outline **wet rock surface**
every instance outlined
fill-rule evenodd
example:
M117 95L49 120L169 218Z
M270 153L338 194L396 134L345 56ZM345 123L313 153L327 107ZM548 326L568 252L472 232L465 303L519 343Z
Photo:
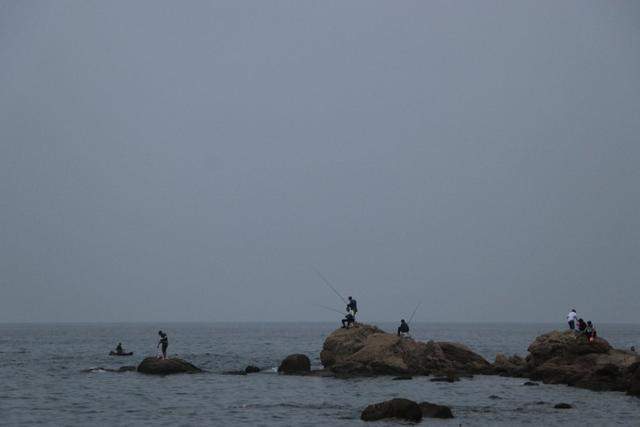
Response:
M190 363L178 358L163 359L155 357L147 357L137 366L137 372L154 375L166 375L182 373L197 373L202 372L202 370Z
M325 341L320 357L325 368L340 376L377 375L421 375L438 374L445 375L449 372L460 374L493 373L493 366L483 358L464 345L455 343L430 341L425 343L387 333L374 326L363 324L359 324L351 328L335 330Z
M364 421L375 421L388 418L399 419L417 422L421 420L423 416L420 406L415 402L407 399L400 398L396 398L390 400L370 405L365 408L361 414L361 419Z
M453 413L449 407L444 405L440 405L428 402L420 402L419 406L421 410L423 417L430 418L434 418L447 419L454 418Z
M583 335L577 335L571 331L559 332L555 331L537 337L529 347L529 355L526 359L525 375L531 379L551 384L563 384L600 391L610 390L615 391L631 391L636 364L640 361L636 354L612 348L606 340L598 338L591 342Z
M293 375L298 374L305 374L310 373L311 369L310 359L306 355L300 354L293 354L286 357L281 363L278 368L278 373Z
M553 406L555 407L553 408L558 409L571 409L572 407L572 405L565 403L559 403Z

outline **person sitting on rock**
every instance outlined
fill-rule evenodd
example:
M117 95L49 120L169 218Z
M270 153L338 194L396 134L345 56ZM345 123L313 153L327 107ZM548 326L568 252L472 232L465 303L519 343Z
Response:
M357 304L356 300L351 297L353 296L349 296L348 299L349 302L348 303L346 309L347 311L351 311L353 314L354 318L357 313L358 309L357 308Z
M354 325L355 320L354 316L351 311L347 311L347 313L344 319L342 319L342 328L348 328Z
M576 310L574 309L572 309L566 317L567 319L570 330L575 330L575 323L577 316Z
M587 324L586 328L584 332L587 337L588 341L590 342L594 341L597 336L597 333L591 321L588 321Z
M115 351L117 355L118 354L122 354L124 351L121 343L118 343L118 344Z
M404 319L401 319L401 323L397 330L397 335L400 336L406 336L409 332L409 326Z
M157 348L161 346L162 354L162 358L165 359L167 358L167 354L168 340L167 334L161 330L157 333L160 335L160 339L158 343Z
M586 331L587 326L586 322L581 318L579 319L578 320L578 332L580 333L584 333L585 329Z

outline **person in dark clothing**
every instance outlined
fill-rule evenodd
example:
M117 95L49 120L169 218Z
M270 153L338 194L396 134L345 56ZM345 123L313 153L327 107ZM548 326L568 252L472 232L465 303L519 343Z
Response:
M357 308L357 301L350 296L348 298L348 303L346 309L348 311L352 311L354 318L357 313L358 309Z
M160 339L158 343L157 348L161 346L162 354L162 358L164 359L168 358L166 353L168 345L168 339L167 334L160 330L158 333L160 337Z
M397 335L399 336L410 333L409 332L409 326L405 321L404 319L401 319L401 323L397 330Z
M581 334L582 333L586 330L587 326L586 322L581 318L578 321L578 330Z
M355 319L351 311L348 311L344 319L342 319L342 328L348 328L354 325Z
M115 351L116 351L116 354L122 354L124 351L121 343L118 343L118 344Z

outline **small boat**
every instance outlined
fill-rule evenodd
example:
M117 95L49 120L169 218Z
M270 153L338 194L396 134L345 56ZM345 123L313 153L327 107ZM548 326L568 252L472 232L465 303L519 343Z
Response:
M110 351L109 355L112 356L132 356L133 354L133 352L126 352L118 353L114 351Z

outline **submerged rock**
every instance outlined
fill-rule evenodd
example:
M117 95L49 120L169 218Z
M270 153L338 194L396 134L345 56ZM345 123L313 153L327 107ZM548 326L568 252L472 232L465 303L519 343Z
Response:
M446 376L442 376L436 377L430 379L431 382L447 382L451 383L455 382L460 381L460 377L453 372L454 371L450 371L446 373Z
M108 368L98 367L86 369L81 372L90 373L111 372L119 373L126 372L136 371L136 366L123 366L121 367L116 369L112 368Z
M553 408L558 409L571 409L572 407L572 405L565 403L559 403L553 406L555 407Z
M422 413L423 417L447 419L454 418L454 416L451 410L448 406L435 404L428 402L420 402L419 406Z
M361 419L364 421L374 421L389 418L394 418L417 422L421 420L423 416L420 406L416 402L406 399L400 398L396 398L390 400L367 406L361 414Z
M147 374L160 375L166 375L180 373L195 373L202 372L202 370L188 362L178 358L163 359L155 357L146 357L138 366L136 371Z
M409 374L428 375L432 373L441 373L454 372L460 374L490 373L494 370L489 362L463 345L454 343L429 341L425 343L399 337L395 334L386 333L377 327L365 324L360 324L348 329L338 329L328 336L324 343L320 357L323 366L336 374L348 376L361 375L394 375Z
M393 380L411 380L414 378L410 375L405 374L393 378Z
M281 363L278 369L278 373L289 374L306 374L311 371L310 360L306 355L300 354L294 354L286 357Z
M230 371L226 371L222 372L222 375L235 375L246 376L247 374L247 372L243 370L228 370Z
M522 385L525 386L538 386L539 384L535 382L529 381L526 382Z

